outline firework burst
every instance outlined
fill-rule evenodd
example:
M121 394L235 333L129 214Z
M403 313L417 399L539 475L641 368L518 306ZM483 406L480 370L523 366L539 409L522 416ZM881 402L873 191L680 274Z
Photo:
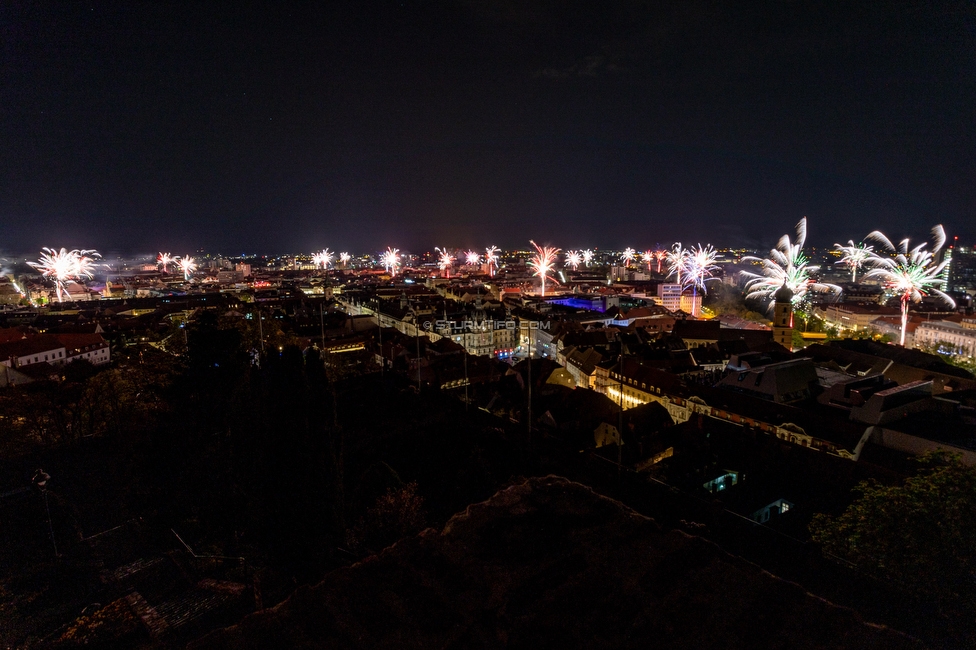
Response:
M924 250L924 243L909 250L909 239L902 240L897 248L892 243L882 232L876 230L868 235L866 239L873 239L882 244L889 253L894 253L893 257L882 256L872 251L867 263L873 267L864 277L878 277L883 281L887 289L900 297L901 307L901 330L900 345L904 346L909 302L918 302L929 293L935 294L950 306L955 308L955 302L936 286L942 283L941 274L948 263L946 260L936 265L934 257L945 243L946 237L942 226L938 225L932 229L933 241L933 251Z
M76 283L83 278L90 279L93 275L96 258L101 256L94 250L74 250L68 251L63 248L59 250L44 248L38 262L28 262L28 264L40 272L42 276L49 278L54 282L58 301L62 303L68 284Z
M628 246L623 252L621 258L623 262L625 267L629 267L631 263L632 263L636 256L636 250Z
M641 263L647 263L648 271L652 271L652 266L654 259L654 254L652 250L647 250L640 254Z
M572 250L565 253L566 265L570 267L571 269L576 270L582 261L582 256L580 252Z
M666 260L668 255L668 251L664 250L658 250L653 253L657 262L657 273L660 274L662 270L662 263Z
M192 275L197 269L197 264L194 258L189 256L184 256L175 258L174 261L183 273L185 281L189 281Z
M73 261L73 275L77 281L83 278L90 279L93 277L96 264L95 260L101 256L97 251L91 250L82 250L74 252Z
M314 253L312 257L312 261L316 268L328 269L334 257L334 253L330 251L326 248L320 252Z
M835 249L843 254L841 260L837 263L846 265L851 269L852 275L852 283L856 282L856 275L858 270L870 259L873 252L873 247L862 244L855 244L851 239L848 246L843 246L839 244L835 244Z
M466 252L465 257L466 265L471 266L479 266L481 261L481 257L479 253L470 250Z
M40 272L42 276L53 279L59 303L63 301L63 293L66 289L66 285L74 280L71 277L72 261L70 252L63 248L59 250L44 248L37 262L28 262L28 264Z
M674 275L677 284L682 284L682 277L687 275L688 256L690 252L683 248L680 242L676 242L669 251L667 251L665 257L668 267L668 277Z
M489 275L493 277L495 270L498 266L498 255L499 249L495 246L491 246L487 248L486 247L485 260L489 270Z
M395 277L400 267L401 260L398 249L388 247L387 251L382 254L380 259L384 266L385 270Z
M343 268L347 266L351 260L351 255L347 252L341 252L339 255L339 261L343 264Z
M827 293L832 292L840 293L841 289L836 285L818 282L814 278L820 267L816 265L811 265L802 250L806 236L806 217L796 224L796 242L791 242L788 234L782 237L775 248L771 250L768 258L762 259L751 256L743 257L743 261L760 263L763 268L763 275L744 271L746 277L751 277L746 286L747 298L764 299L771 297L784 283L793 293L793 303L795 307L807 300L809 292Z
M706 283L718 268L716 263L717 253L711 245L699 246L688 249L686 257L686 281L692 286L695 297L699 288L704 296L706 292ZM693 316L698 316L700 312L700 302L693 300Z
M592 261L594 256L594 251L588 249L581 252L583 262L585 266L589 267Z
M544 299L545 295L545 287L547 278L557 285L557 280L549 275L554 269L556 260L560 249L555 247L541 247L533 241L529 241L537 251L528 263L529 268L533 269L533 275L540 278L541 282L541 294Z
M438 254L438 266L442 273L444 273L446 277L450 278L450 270L457 258L446 249L442 249L435 246L435 250Z
M160 252L157 257L157 263L162 269L163 273L169 273L168 266L176 261L174 259L170 253L164 253Z

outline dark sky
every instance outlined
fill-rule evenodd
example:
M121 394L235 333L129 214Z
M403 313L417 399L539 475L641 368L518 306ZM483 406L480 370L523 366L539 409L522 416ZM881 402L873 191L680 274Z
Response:
M105 251L207 250L272 252L320 248L370 250L392 245L417 250L441 246L524 246L529 238L562 246L645 247L672 241L770 245L806 214L813 244L858 239L877 227L893 238L920 237L940 221L953 234L976 237L976 3L804 2L595 2L584 4L560 0L353 2L33 2L6 0L0 6L0 248L30 251L41 246L89 247Z

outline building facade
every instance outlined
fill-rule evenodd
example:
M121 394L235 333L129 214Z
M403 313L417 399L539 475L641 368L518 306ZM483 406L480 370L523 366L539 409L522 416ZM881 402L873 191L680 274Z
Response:
M919 324L915 329L914 346L922 349L933 348L942 353L966 356L976 356L976 319L963 319L961 323L956 323L949 321L926 321Z

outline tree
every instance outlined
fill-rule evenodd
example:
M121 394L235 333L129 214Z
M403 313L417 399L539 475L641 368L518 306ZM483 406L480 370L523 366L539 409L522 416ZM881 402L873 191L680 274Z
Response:
M707 305L716 316L720 316L728 314L743 317L747 311L742 293L738 288L721 282L715 282L711 287L702 304Z
M423 498L417 494L417 483L411 482L395 488L389 488L384 495L377 498L375 505L369 509L361 522L350 532L349 541L352 546L373 552L377 552L403 538L418 533L424 528L426 519Z
M973 356L968 356L963 353L955 354L946 352L938 345L920 345L916 348L923 352L937 356L947 363L966 370L976 375L976 361Z
M807 345L807 344L801 332L793 328L791 336L792 345L793 349L801 349Z
M859 495L841 516L816 515L810 525L813 540L822 546L824 552L852 562L859 568L884 579L894 581L920 596L935 598L945 610L976 604L976 468L965 466L958 457L940 451L920 457L921 467L917 475L908 479L901 486L886 486L873 482L862 482L854 489Z

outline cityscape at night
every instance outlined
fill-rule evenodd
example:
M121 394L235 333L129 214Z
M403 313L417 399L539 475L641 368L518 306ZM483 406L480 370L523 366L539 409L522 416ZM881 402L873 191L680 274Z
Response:
M795 2L579 3L485 1L192 4L136 1L8 3L0 11L0 648L590 648L963 648L976 646L976 131L976 10L971 3L816 5Z

